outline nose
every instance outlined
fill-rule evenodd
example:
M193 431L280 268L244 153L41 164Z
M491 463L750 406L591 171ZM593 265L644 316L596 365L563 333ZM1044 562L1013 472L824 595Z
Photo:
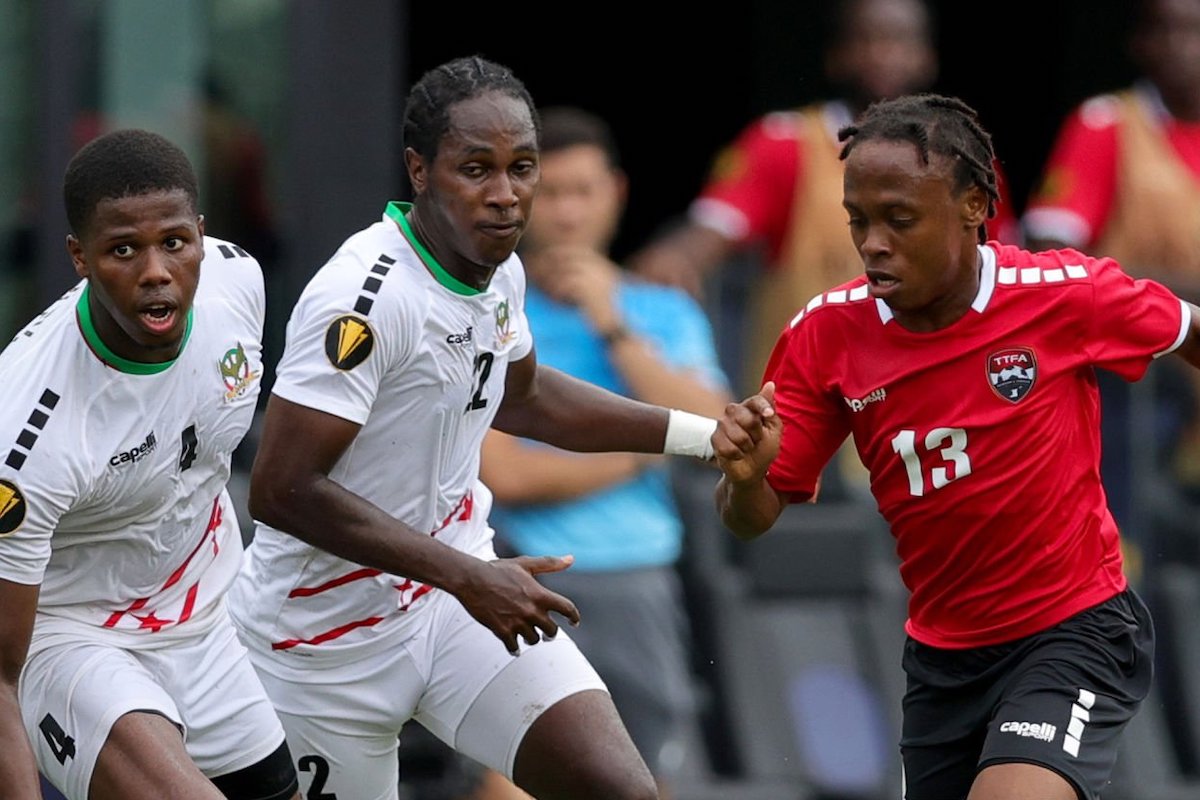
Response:
M489 182L489 189L486 200L489 204L504 207L512 207L517 205L519 201L515 183L511 176L502 171L498 171L493 180Z
M885 254L889 251L890 246L885 227L881 225L869 225L859 249L863 256L871 256Z
M170 258L158 248L151 247L145 251L139 278L139 283L144 286L162 285L172 283L173 277L169 266Z

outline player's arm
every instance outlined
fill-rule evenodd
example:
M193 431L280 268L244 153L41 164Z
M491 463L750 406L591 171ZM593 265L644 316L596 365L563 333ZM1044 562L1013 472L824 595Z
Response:
M1194 367L1200 368L1200 308L1189 302L1185 302L1184 306L1191 314L1190 326L1181 345L1175 352Z
M766 480L767 470L779 451L783 424L773 407L774 383L767 383L761 392L739 403L729 405L720 420L713 441L717 464L723 473L715 491L717 511L725 525L741 539L752 539L767 531L775 522L789 502L789 496L774 489Z
M510 434L534 439L577 452L617 451L690 455L706 458L712 453L710 439L715 426L715 420L631 399L538 363L533 350L526 357L509 365L503 401L492 427Z
M330 471L358 434L359 424L272 395L268 403L262 436L252 470L249 503L252 517L341 558L435 586L455 595L478 621L490 629L511 652L516 650L518 635L531 644L539 640L539 630L549 637L557 634L558 624L549 616L552 610L578 623L578 611L569 600L543 587L531 575L564 569L571 564L570 558L530 557L487 562L448 546L424 532L418 532L329 478Z
M38 800L41 796L36 764L31 746L24 728L18 702L18 681L30 644L40 586L27 585L0 579L0 606L4 611L0 616L0 747L5 756L0 759L0 786L4 787L0 793L6 798L18 798L22 800Z

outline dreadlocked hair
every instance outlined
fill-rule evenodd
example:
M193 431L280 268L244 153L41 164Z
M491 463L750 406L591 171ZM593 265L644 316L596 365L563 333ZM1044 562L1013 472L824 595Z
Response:
M450 126L449 109L457 103L493 91L500 92L525 103L528 107L535 127L540 138L540 124L536 108L528 90L509 68L480 56L476 55L451 60L426 72L411 88L405 106L403 125L403 137L405 145L412 148L425 160L432 161L436 158L439 142Z
M987 218L995 216L997 203L1000 197L994 164L995 156L991 136L979 123L977 112L960 99L931 93L920 93L877 102L869 106L856 123L841 128L838 133L838 140L844 143L839 158L844 161L858 143L870 140L908 141L915 145L924 164L929 165L932 154L941 154L954 160L954 192L960 192L972 185L978 185L988 197ZM980 226L978 234L981 243L986 240L986 227Z

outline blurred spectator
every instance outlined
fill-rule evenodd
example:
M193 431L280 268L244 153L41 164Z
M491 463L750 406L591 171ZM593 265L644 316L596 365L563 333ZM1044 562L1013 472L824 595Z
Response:
M685 531L672 499L665 458L631 454L571 454L493 431L484 442L480 477L496 496L492 519L499 536L520 554L572 553L576 563L566 572L539 576L547 587L573 598L584 622L569 633L605 681L629 732L665 793L682 762L687 734L695 725L687 618L675 565ZM528 280L525 312L538 339L538 361L631 397L715 417L731 399L717 361L711 328L703 308L682 290L634 280L607 257L624 207L627 186L610 129L604 121L582 109L558 107L542 110L541 184L521 247Z
M753 122L715 160L706 186L689 208L687 220L629 257L628 266L651 280L684 287L699 297L706 277L736 254L761 246L764 273L755 283L752 301L744 313L746 344L740 348L746 373L738 377L745 392L756 391L771 347L788 320L814 296L861 273L862 265L847 230L847 215L841 204L843 171L836 134L873 101L929 88L935 81L938 67L930 8L919 0L846 0L831 11L824 75L841 96L798 109L767 114ZM991 236L1012 243L1019 229L1006 196L989 226Z
M1200 302L1200 0L1143 0L1131 9L1135 15L1128 42L1130 55L1141 76L1123 90L1090 98L1073 110L1060 129L1041 180L1022 220L1031 250L1072 247L1091 255L1115 257L1132 276L1155 278L1192 303ZM1157 375L1150 418L1132 408L1140 388L1100 373L1105 425L1103 472L1117 518L1126 523L1134 512L1136 485L1139 476L1133 447L1153 446L1160 466L1192 492L1200 491L1200 428L1197 415L1200 380L1195 372L1173 361ZM1158 541L1163 557L1173 557L1169 541ZM1194 557L1194 543L1183 544Z

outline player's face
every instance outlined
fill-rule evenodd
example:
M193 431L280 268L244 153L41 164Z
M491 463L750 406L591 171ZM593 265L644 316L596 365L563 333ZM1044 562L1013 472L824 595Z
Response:
M564 245L584 247L605 254L617 230L625 195L624 175L610 165L602 148L593 145L581 144L541 155L541 179L526 234L527 243L540 248Z
M863 260L871 294L885 301L903 326L915 330L936 330L954 321L966 311L978 290L976 232L986 217L987 198L977 186L954 192L952 160L935 154L930 164L923 164L916 146L906 141L869 140L855 145L846 161L844 179L844 205L849 215L851 237Z
M177 356L197 286L203 252L203 223L183 189L100 200L85 231L68 238L68 248L77 274L89 280L92 319L103 342L119 356L146 363L163 362Z
M860 0L849 13L845 40L830 54L826 67L831 79L853 95L864 106L869 103L927 89L936 77L936 56L931 39L926 9L918 0Z
M459 260L493 269L512 254L525 228L539 180L539 157L536 130L527 104L502 92L489 92L457 103L449 109L450 126L440 141L436 159L429 165L411 150L406 152L413 189L421 203L422 228L435 240L428 243L444 266L453 273Z

